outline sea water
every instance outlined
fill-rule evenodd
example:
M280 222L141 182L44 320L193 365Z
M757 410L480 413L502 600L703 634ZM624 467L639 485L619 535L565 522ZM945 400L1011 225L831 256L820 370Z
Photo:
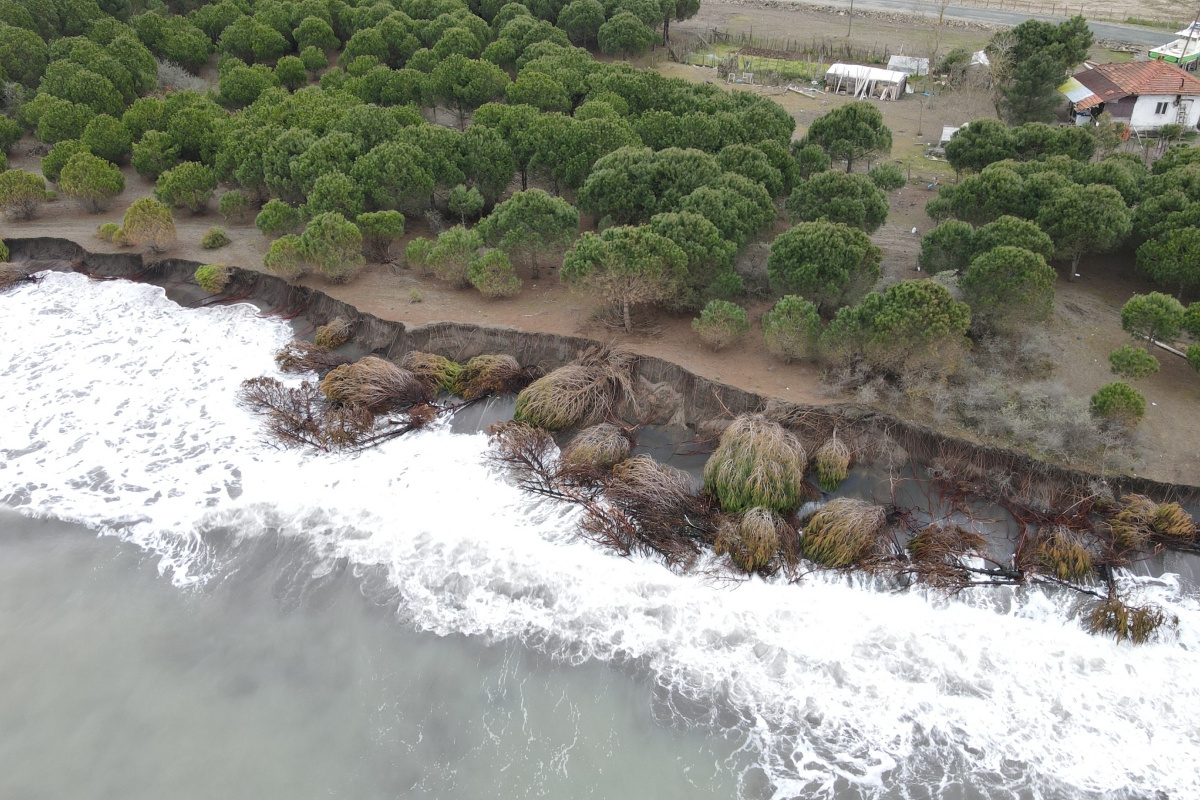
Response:
M1136 594L1179 617L1178 632L1139 648L1087 634L1079 626L1077 597L1040 590L973 590L955 598L882 592L857 582L809 576L798 584L673 574L652 559L623 559L577 538L573 509L522 494L485 462L485 434L445 423L352 456L276 449L235 397L243 379L277 374L272 355L293 334L289 325L245 305L182 309L155 286L50 273L0 296L0 502L9 507L0 525L0 797L746 797L1180 798L1200 796L1200 599L1169 556L1154 576L1127 577Z

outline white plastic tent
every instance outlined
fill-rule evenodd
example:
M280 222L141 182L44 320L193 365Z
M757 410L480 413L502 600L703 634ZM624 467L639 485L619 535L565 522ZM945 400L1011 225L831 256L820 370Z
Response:
M831 64L825 75L826 89L834 93L844 92L858 98L876 97L886 100L898 100L904 93L908 75L902 72L859 65L839 63Z

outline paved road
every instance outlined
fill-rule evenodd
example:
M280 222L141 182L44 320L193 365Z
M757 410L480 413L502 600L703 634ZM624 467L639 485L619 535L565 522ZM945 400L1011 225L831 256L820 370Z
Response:
M1155 47L1176 39L1171 33L1135 26L1104 22L1089 22L1089 26L1097 38L1113 40L1148 47ZM1031 15L1012 11L949 5L945 12L945 18L1014 26L1032 17L1049 21L1060 22L1066 18L1043 15ZM854 0L855 9L925 15L936 19L939 12L939 3L920 0ZM817 0L811 5L832 6L849 8L851 0Z

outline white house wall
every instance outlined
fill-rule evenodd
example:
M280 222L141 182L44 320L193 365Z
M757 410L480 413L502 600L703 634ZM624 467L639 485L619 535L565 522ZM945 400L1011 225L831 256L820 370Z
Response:
M1175 124L1177 120L1178 108L1175 95L1144 95L1137 98L1129 123L1132 128L1139 130L1155 130L1167 124ZM1185 129L1195 129L1200 120L1200 97L1185 97L1184 101L1191 99L1187 120L1184 125ZM1156 114L1155 110L1158 104L1164 102L1169 105L1165 114Z

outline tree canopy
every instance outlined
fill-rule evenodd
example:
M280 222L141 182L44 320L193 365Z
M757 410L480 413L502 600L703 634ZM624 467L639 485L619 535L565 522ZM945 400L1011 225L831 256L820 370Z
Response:
M814 120L799 147L815 144L820 147L834 160L844 162L849 173L856 161L890 153L892 146L892 131L884 124L882 114L876 106L866 101L858 101L841 106Z
M607 229L598 235L590 232L584 233L564 260L561 276L567 283L592 291L618 308L626 332L632 331L632 308L638 304L651 304L669 301L678 291L686 275L687 254L671 240L656 233L646 226L619 226Z
M779 292L798 295L813 302L824 311L831 312L860 298L879 278L882 253L861 230L839 223L817 221L802 223L779 235L771 245L767 266L771 285Z

